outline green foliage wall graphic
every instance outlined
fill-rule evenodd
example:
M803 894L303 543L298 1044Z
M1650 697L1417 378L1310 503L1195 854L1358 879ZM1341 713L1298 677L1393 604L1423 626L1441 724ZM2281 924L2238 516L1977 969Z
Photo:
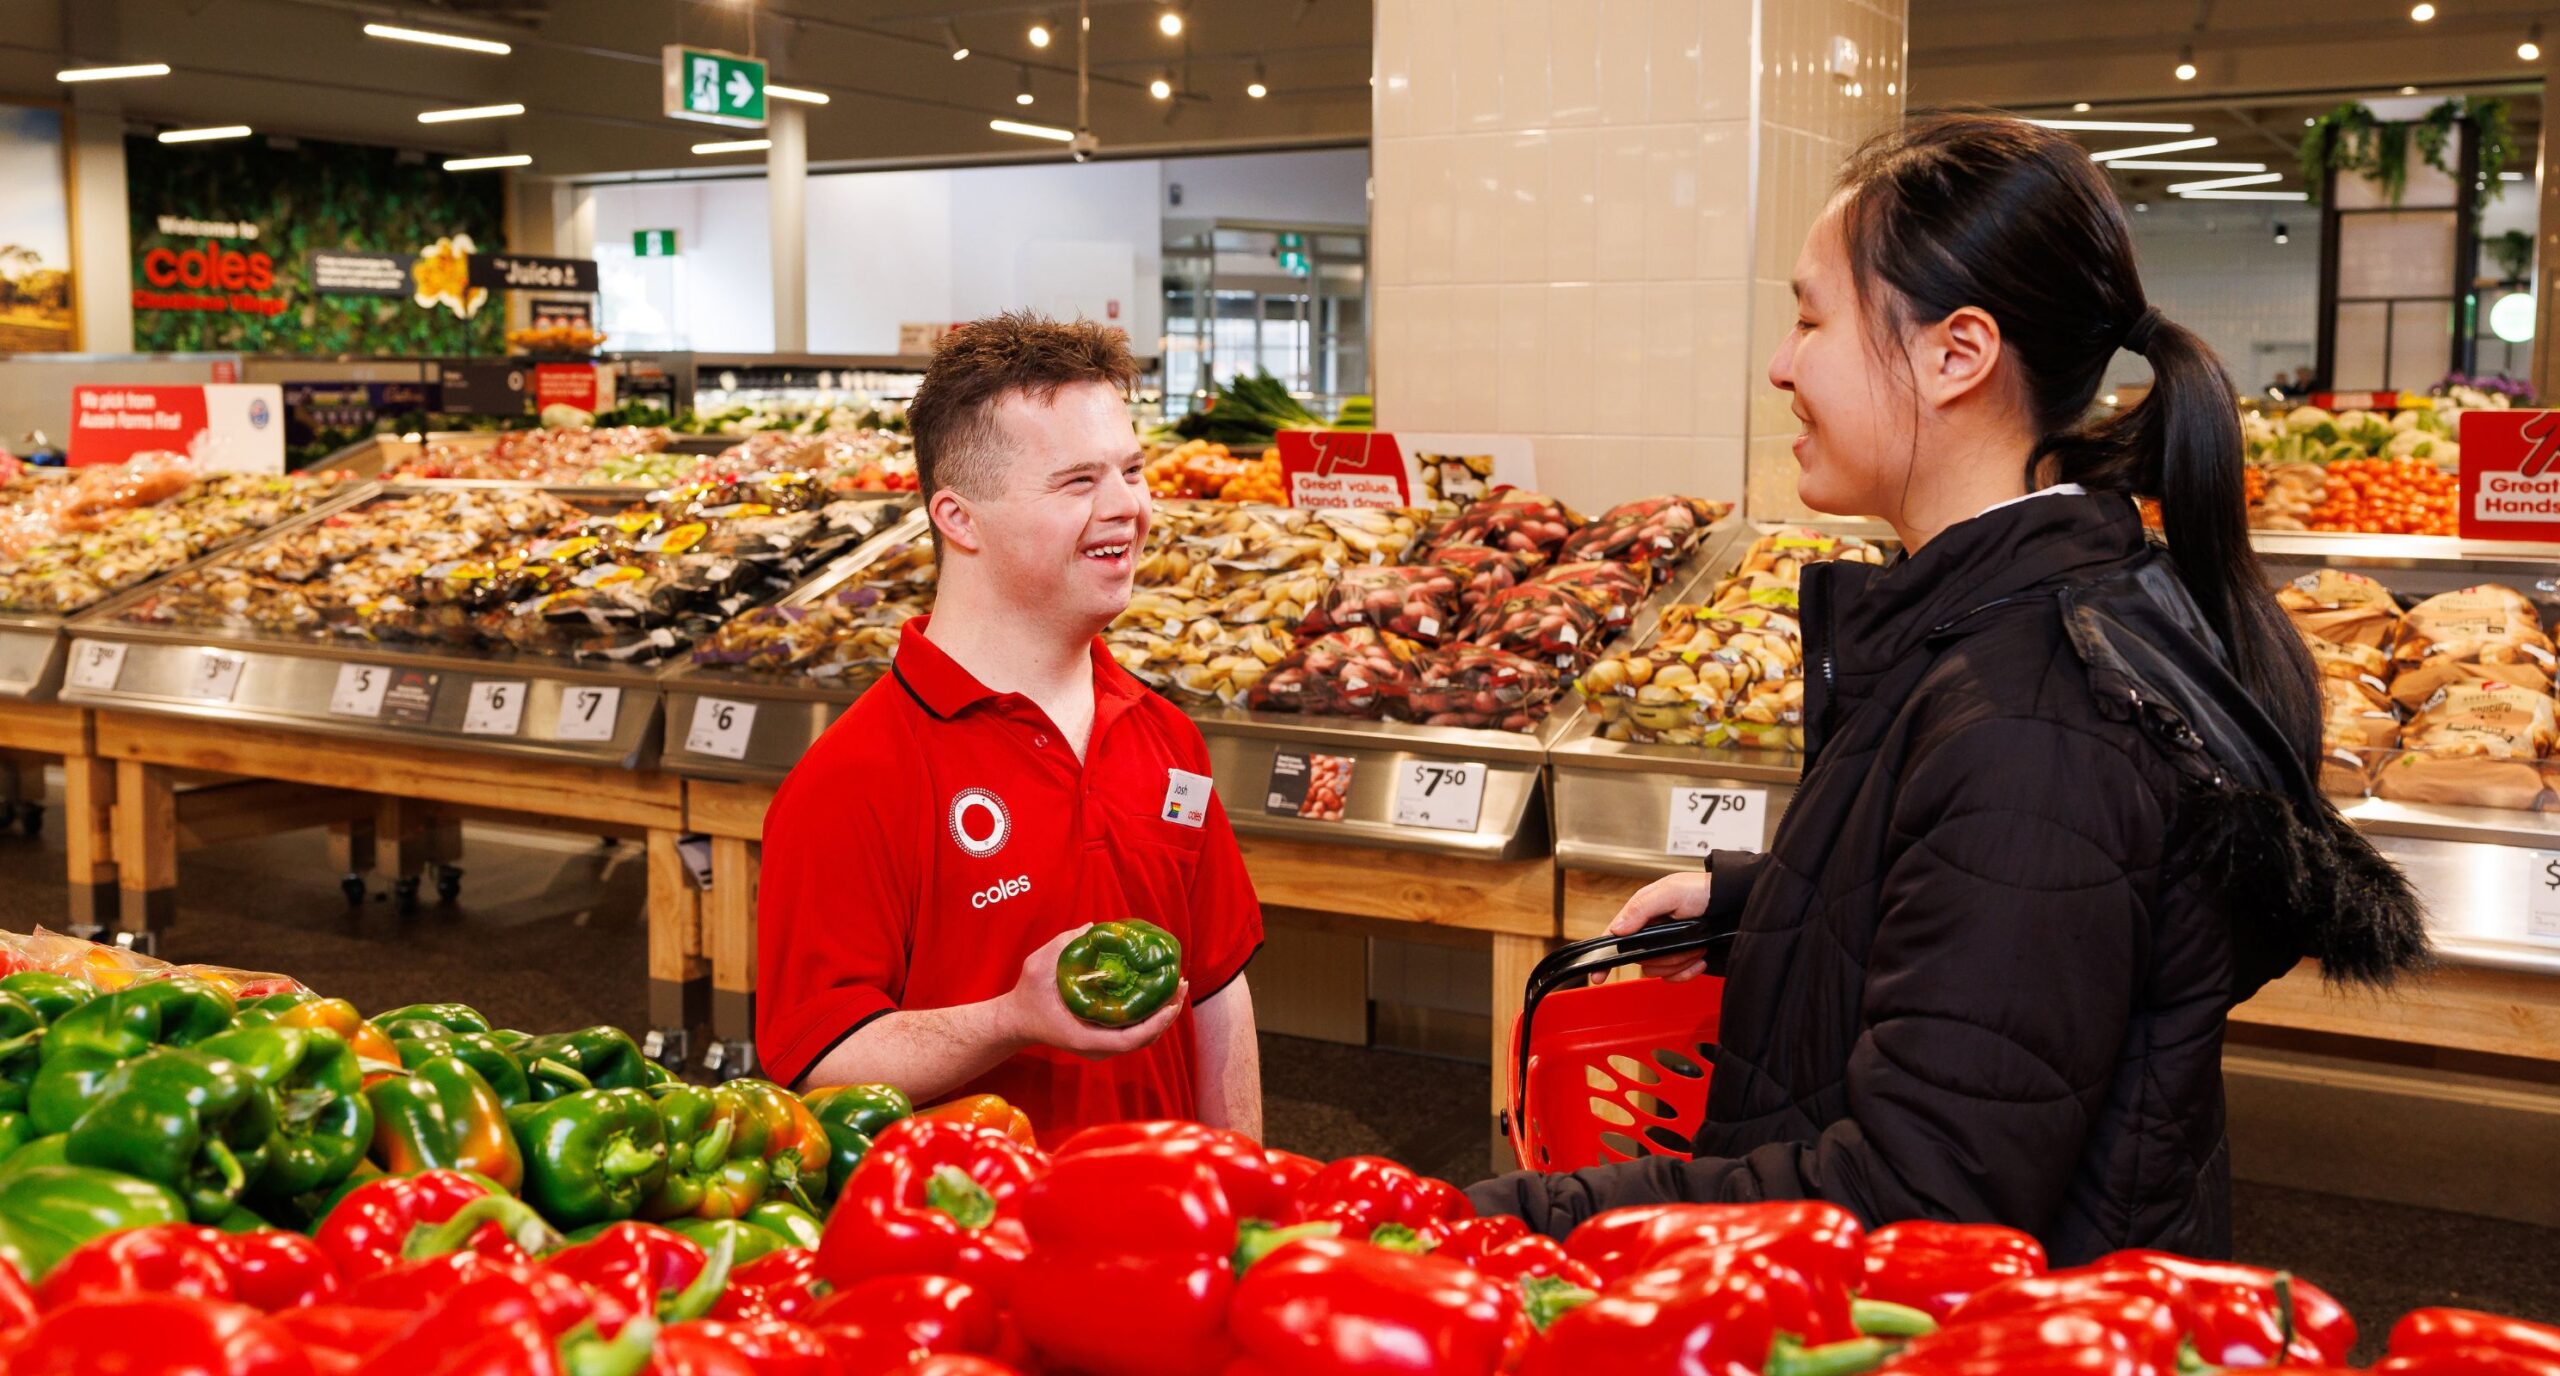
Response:
M393 150L312 141L279 150L256 138L171 146L138 136L127 141L136 349L148 351L236 350L303 355L415 355L496 354L502 347L503 311L488 308L468 322L402 297L320 296L311 290L307 255L315 249L412 255L461 234L484 253L503 249L503 183L489 174L451 174L428 162L403 162ZM171 257L150 258L155 249L174 256L208 247L269 256L273 285L250 293L266 304L249 310L149 309L146 297L207 294L194 283L162 287L147 279L148 264L167 274ZM162 224L164 220L255 228L255 237L221 237Z

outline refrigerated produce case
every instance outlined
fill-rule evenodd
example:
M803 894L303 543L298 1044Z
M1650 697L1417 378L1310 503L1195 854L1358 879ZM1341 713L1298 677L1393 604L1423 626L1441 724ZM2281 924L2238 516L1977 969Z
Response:
M2234 1011L2237 1022L2559 1060L2560 1040L2535 1019L2494 1016L2517 998L2516 975L2536 977L2521 987L2535 1001L2560 999L2560 985L2542 985L2540 977L2560 977L2560 870L2560 813L2332 794L2343 812L2411 875L2430 911L2430 931L2446 969L2391 1001L2359 1001L2323 990L2315 973L2297 972ZM1585 713L1552 745L1557 864L1561 872L1563 935L1573 940L1598 934L1635 887L1655 877L1694 868L1705 848L1764 848L1800 779L1802 757L1789 751L1641 744L1600 738L1597 714ZM2541 606L2546 625L2560 600L2560 562L2549 547L2421 537L2257 532L2253 537L2271 578L2281 581L2324 567L2355 570L2380 580L2407 601L2488 581L2517 587ZM1726 545L1722 565L1699 573L1686 591L1699 594L1729 567L1743 540ZM1891 542L1877 527L1817 522L1816 527Z

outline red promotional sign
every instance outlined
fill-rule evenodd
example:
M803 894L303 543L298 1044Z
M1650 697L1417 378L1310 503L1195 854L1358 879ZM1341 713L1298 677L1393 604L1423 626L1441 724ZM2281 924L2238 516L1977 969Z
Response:
M599 403L599 371L594 365L576 364L537 364L532 371L537 410L554 405L564 404L592 413L602 408Z
M2325 392L2312 394L2309 404L2333 412L2348 410L2396 410L2408 405L2415 399L2408 394L2396 391L2376 392Z
M1321 508L1412 506L1410 483L1404 456L1394 434L1375 431L1283 431L1277 435L1285 492L1292 505Z
M2466 539L2560 541L2560 410L2470 410L2460 416L2459 532Z
M67 459L73 468L120 463L146 452L167 452L185 456L208 471L283 471L283 428L281 388L277 384L217 385L204 386L75 385Z

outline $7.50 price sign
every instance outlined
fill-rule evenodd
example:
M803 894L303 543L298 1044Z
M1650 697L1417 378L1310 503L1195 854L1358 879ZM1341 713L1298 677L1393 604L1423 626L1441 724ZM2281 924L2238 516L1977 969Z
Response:
M1393 820L1396 825L1464 832L1477 831L1488 770L1481 763L1410 760L1400 766L1396 778Z
M2560 852L2536 851L2528 853L2526 869L2528 890L2526 925L2528 937L2560 939Z
M1750 788L1674 787L1670 791L1670 812L1665 852L1672 855L1703 856L1714 850L1758 851L1763 847L1767 815L1767 790Z

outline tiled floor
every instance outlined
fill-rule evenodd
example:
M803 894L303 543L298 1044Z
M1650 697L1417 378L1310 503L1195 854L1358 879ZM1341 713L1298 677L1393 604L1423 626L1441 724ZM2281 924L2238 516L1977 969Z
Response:
M643 861L634 846L606 847L570 839L473 831L460 903L401 918L379 897L350 912L316 831L189 854L181 868L181 918L164 942L167 958L279 970L371 1009L435 998L471 1002L502 1024L545 1030L608 1022L636 1028L644 1021ZM2243 1184L2234 1202L2241 1257L2291 1268L2329 1288L2375 1328L2421 1303L2458 1303L2560 1322L2560 1232L2464 1215ZM1481 1176L1488 1142L1481 1067L1269 1035L1264 1038L1268 1134L1273 1143L1323 1158L1375 1151L1460 1183ZM45 840L0 839L0 928L59 925L66 902L56 812Z

